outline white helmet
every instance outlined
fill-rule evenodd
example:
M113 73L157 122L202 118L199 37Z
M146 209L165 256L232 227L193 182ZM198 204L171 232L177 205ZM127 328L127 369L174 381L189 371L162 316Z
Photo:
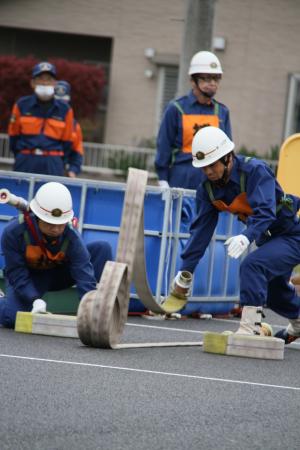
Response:
M35 197L30 201L30 208L37 217L46 222L52 224L65 224L72 220L74 213L72 207L72 198L69 190L63 184L56 182L48 182L40 187L36 193Z
M211 126L207 126L199 130L195 135L193 139L192 146L193 166L198 168L205 167L217 161L230 152L234 149L235 145L222 130L216 127Z
M193 56L190 63L189 71L189 75L205 73L210 74L221 74L223 73L221 65L219 59L213 53L206 51L200 51Z

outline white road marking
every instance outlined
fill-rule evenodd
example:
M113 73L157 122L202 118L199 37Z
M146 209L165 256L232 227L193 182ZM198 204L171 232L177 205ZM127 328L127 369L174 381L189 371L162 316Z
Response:
M4 354L0 354L0 357L5 358L17 359L40 362L61 364L105 369L141 373L175 377L208 381L213 381L218 382L245 385L263 387L281 389L297 391L300 391L300 387L279 385L261 383L246 381L212 377L208 377L186 374L181 374L177 373L156 371L143 369L139 369L124 367L86 363L71 361L48 359L15 355Z

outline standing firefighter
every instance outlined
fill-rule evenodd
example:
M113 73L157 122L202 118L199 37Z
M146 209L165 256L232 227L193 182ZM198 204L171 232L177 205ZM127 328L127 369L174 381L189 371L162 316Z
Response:
M15 320L17 311L46 312L46 303L42 298L47 291L56 291L65 289L75 284L80 298L86 293L97 288L96 284L99 280L106 261L112 259L111 247L108 243L101 241L93 242L86 245L77 231L72 227L71 222L74 216L71 195L68 189L61 183L49 182L40 187L30 205L31 212L26 212L7 225L3 232L1 242L5 263L6 296L0 299L0 325L7 327L14 327Z
M83 143L83 139L82 130L80 125L78 121L74 118L73 124L72 141L72 148L74 152L76 152L83 157L84 152ZM55 99L63 101L70 105L71 99L71 84L64 80L59 80L56 84L54 89L55 95ZM77 174L70 172L69 168L68 159L66 162L66 170L69 177L75 177Z
M197 191L198 214L191 226L191 236L182 254L181 270L194 272L195 268L210 242L217 224L219 211L226 211L236 215L246 224L245 230L239 235L230 237L225 243L229 257L238 258L245 253L251 242L255 242L258 248L247 255L240 264L240 301L243 308L240 326L237 333L255 335L265 334L261 324L264 306L289 319L290 323L287 331L283 330L275 336L285 339L286 343L300 336L300 299L296 294L294 287L289 282L293 267L300 262L300 225L297 213L300 206L300 199L292 195L285 194L268 165L263 161L234 154L234 144L223 131L211 126L198 131L194 138L192 147L193 165L197 170L201 169L205 177Z
M165 111L160 128L157 141L157 153L155 163L159 181L160 187L179 187L189 189L197 189L203 175L191 165L192 157L192 143L193 137L199 129L210 125L221 128L231 139L231 126L228 108L214 99L216 93L223 74L222 68L219 60L212 52L200 51L193 56L189 69L189 73L192 89L189 94L170 102Z
M65 176L65 164L68 165L67 176L74 177L81 171L82 154L72 147L74 120L73 111L69 104L54 99L54 87L56 83L56 69L54 65L47 62L41 62L34 67L32 73L31 86L34 91L33 95L20 98L13 107L8 131L10 139L10 149L15 155L14 171L26 172L61 176Z

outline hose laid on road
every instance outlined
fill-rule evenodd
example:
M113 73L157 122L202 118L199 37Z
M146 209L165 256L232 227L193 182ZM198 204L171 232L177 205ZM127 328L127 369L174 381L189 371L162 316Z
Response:
M171 294L162 304L158 304L153 296L148 283L145 264L144 243L144 199L147 182L147 172L142 170L130 168L127 183L121 222L116 261L106 262L97 290L89 292L83 297L79 305L77 316L78 333L81 340L85 345L103 348L117 348L127 319L131 280L134 281L138 296L146 308L156 313L168 313L175 312L183 308L187 301L187 296L178 297Z

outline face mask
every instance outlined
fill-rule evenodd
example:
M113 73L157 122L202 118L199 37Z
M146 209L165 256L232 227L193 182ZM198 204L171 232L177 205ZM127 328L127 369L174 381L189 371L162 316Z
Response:
M38 85L36 86L35 87L35 92L38 97L42 100L48 100L54 96L54 86L50 85Z

